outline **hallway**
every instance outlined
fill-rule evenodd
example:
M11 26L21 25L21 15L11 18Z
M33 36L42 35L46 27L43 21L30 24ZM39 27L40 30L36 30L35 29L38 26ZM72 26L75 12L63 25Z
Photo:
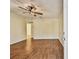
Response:
M11 49L11 54L9 55L11 55L10 59L64 59L63 56L64 56L63 49L64 51L63 47L58 39L52 39L54 40L48 39L41 39L43 40L39 39L34 40L32 41L31 50L28 51L25 49L26 45L26 41L25 40L14 44L12 45L11 46L10 51Z

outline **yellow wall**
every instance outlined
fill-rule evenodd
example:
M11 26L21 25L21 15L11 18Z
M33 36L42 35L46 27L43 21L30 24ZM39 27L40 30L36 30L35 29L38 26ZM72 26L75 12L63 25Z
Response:
M10 28L10 33L11 37L10 40L11 38L10 43L12 44L20 41L24 39L25 39L25 33L26 35L25 30L25 19L21 16L16 15L15 13L11 12L10 19L11 17L10 21L10 25L11 23Z

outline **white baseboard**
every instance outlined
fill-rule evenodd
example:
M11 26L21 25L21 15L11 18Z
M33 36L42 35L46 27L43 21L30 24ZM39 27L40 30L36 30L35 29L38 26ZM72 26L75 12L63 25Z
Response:
M54 36L33 36L34 39L59 39L60 43L63 45L62 41L64 41L59 38L60 37Z
M58 37L56 36L33 36L34 39L58 39Z
M59 37L55 36L33 36L34 39L59 39L60 42L63 46L63 44ZM25 37L23 38L16 39L16 41L13 41L9 43L12 44L25 40L26 38Z
M10 44L14 44L21 41L25 40L27 38L18 38L20 39L16 39L16 41L10 41Z

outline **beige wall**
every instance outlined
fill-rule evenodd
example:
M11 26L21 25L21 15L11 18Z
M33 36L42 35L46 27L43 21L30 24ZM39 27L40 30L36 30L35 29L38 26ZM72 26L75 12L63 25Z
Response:
M59 34L58 34L60 42L61 42L63 46L64 43L64 39L63 41L64 37L63 39L64 33L64 29L63 25L64 27L63 17L61 17L63 16L59 17Z
M25 31L25 19L21 16L16 15L15 13L11 12L11 16L10 14L11 19L9 20L11 20L10 25L11 23L10 28L10 33L11 37L10 40L11 38L10 43L12 44L23 40L23 38L24 40L26 35L24 34L26 34Z
M37 38L40 39L51 39L58 38L58 31L59 33L58 24L58 19L48 19L50 20L46 19L39 20L41 19L37 20L34 20L33 27L33 35L36 40Z
M57 18L53 18L49 19L37 19L33 21L33 37L36 39L59 39L62 44L63 44L63 18L61 17Z
M33 31L33 37L36 39L57 39L58 38L63 45L63 38L62 40L63 32L63 18L61 17L58 18L52 18L48 19L50 18L46 19L36 19L33 21L33 25L32 30L33 28L32 33ZM21 16L19 16L11 12L11 44L14 43L21 41L26 38L26 28L27 30L26 25L26 23L27 19L29 18L25 18ZM24 20L26 19L26 21Z
M33 21L33 25L32 30L33 28L32 33L33 31L33 37L36 39L57 39L58 38L63 45L63 38L62 40L63 32L63 18L61 17L58 18L54 18L46 19L36 19ZM26 23L27 19L29 18L25 18L21 16L19 16L11 12L11 40L10 40L12 45L12 43L15 43L21 41L26 38L26 28L27 30L26 26ZM24 20L26 19L26 21Z

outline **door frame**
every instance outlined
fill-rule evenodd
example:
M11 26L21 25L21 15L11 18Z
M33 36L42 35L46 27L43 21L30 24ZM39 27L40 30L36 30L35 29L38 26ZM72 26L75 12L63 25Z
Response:
M68 59L68 0L63 0L63 13L64 25L64 59Z

